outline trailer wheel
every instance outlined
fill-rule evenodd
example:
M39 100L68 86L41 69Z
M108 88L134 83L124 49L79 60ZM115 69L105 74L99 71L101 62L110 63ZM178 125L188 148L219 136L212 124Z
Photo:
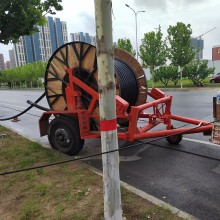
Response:
M166 140L171 144L175 145L179 143L182 139L182 135L175 135L167 137L166 136Z
M75 155L82 150L84 143L84 139L81 139L80 136L78 122L74 119L69 117L59 116L55 118L51 121L51 122L48 129L48 139L51 145L51 147L63 153L70 155Z
M166 140L171 144L175 145L179 143L180 141L181 143L182 138L182 134L175 134L177 135L173 135L165 138L167 139ZM175 129L173 126L171 129Z
M118 124L122 127L128 127L129 125L129 121L125 119L119 119L117 120L117 124Z

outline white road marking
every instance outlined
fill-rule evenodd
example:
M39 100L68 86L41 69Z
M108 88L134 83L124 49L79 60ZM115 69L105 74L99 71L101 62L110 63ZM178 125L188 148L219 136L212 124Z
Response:
M216 144L206 141L199 140L195 139L187 138L184 137L183 139L187 141L196 142L196 143L200 143L208 145L215 146L220 148L220 145Z
M219 166L217 166L213 169L211 170L214 172L219 175L220 175L220 164L217 165Z
M138 157L138 155L148 149L150 146L143 146L142 148L138 150L135 154L130 156L131 155L127 156L120 156L120 162L121 162L124 161L122 162L131 161L136 161L142 159L139 155Z
M24 106L15 105L6 103L0 103L7 106L4 106L5 107L9 106L19 108L25 109L29 107L29 106L24 107ZM31 110L38 111L42 112L42 110L38 109L37 109L36 108ZM0 105L0 107L1 107L1 106ZM3 107L3 106L2 106L2 107Z

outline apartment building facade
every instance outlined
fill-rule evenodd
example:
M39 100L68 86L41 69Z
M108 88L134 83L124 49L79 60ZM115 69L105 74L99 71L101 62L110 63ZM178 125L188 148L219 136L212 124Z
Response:
M198 59L203 59L203 54L204 44L204 40L201 38L191 38L191 47L193 47L196 55L197 60Z
M13 50L14 50L14 54L16 66L22 66L28 63L32 63L40 60L45 61L47 61L55 50L62 45L68 42L68 39L67 26L66 22L62 21L58 18L53 19L52 17L47 17L47 23L43 26L39 26L38 28L39 32L37 32L30 36L24 36L20 37L19 42L15 44Z
M91 44L95 46L96 44L96 38L95 36L89 35L89 33L80 32L78 33L70 33L70 41L73 42L78 41L85 42Z
M10 68L12 68L16 67L15 57L14 54L14 50L12 49L13 50L9 50L9 58L10 64Z
M3 54L0 54L0 71L5 69L4 56Z

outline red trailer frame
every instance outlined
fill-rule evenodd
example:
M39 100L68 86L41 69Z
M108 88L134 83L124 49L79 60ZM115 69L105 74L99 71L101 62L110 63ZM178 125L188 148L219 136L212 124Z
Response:
M199 120L193 119L171 114L172 96L167 95L158 89L153 89L147 94L154 100L138 106L131 106L128 113L129 104L123 99L120 96L116 95L116 115L118 120L123 120L128 122L128 128L123 130L124 131L118 130L118 138L128 141L132 141L141 139L163 137L168 136L172 136L174 137L182 134L187 134L203 132L206 135L211 135L212 127L211 123ZM39 121L40 133L41 136L47 135L47 131L49 126L49 118L53 115L56 117L60 115L67 115L75 118L78 120L81 139L100 138L100 131L92 131L90 128L90 120L92 119L99 120L99 115L94 110L96 109L99 102L99 94L85 83L75 76L73 70L68 68L66 71L69 76L69 82L65 89L66 95L67 110L61 111L50 111L43 113ZM83 108L83 105L81 101L82 90L91 95L91 101L87 109ZM171 120L179 121L195 125L194 127L174 128ZM153 128L160 124L165 124L167 129L150 131ZM138 127L138 119L146 119L146 124L142 127Z

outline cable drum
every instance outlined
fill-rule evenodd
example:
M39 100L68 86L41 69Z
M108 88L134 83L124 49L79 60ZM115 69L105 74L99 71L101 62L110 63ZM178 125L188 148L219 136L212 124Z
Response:
M84 42L71 42L66 44L65 44L56 50L52 55L48 62L45 74L45 91L47 100L49 105L52 110L58 110L62 111L67 109L65 89L68 83L68 75L65 70L68 68L74 69L76 76L96 91L98 91L98 69L97 64L96 49L94 46ZM146 103L147 93L147 84L145 74L141 66L135 58L130 54L118 48L114 48L114 55L115 76L116 86L116 94L120 96L124 99L131 105L140 105ZM89 94L83 94L84 98L88 104ZM98 114L98 108L94 110Z
M118 78L119 84L119 95L124 99L131 105L129 106L134 106L141 105L145 103L147 99L147 81L144 70L143 69L137 60L129 53L121 49L115 47L114 52L114 58L115 66L114 64L115 70L116 78Z

